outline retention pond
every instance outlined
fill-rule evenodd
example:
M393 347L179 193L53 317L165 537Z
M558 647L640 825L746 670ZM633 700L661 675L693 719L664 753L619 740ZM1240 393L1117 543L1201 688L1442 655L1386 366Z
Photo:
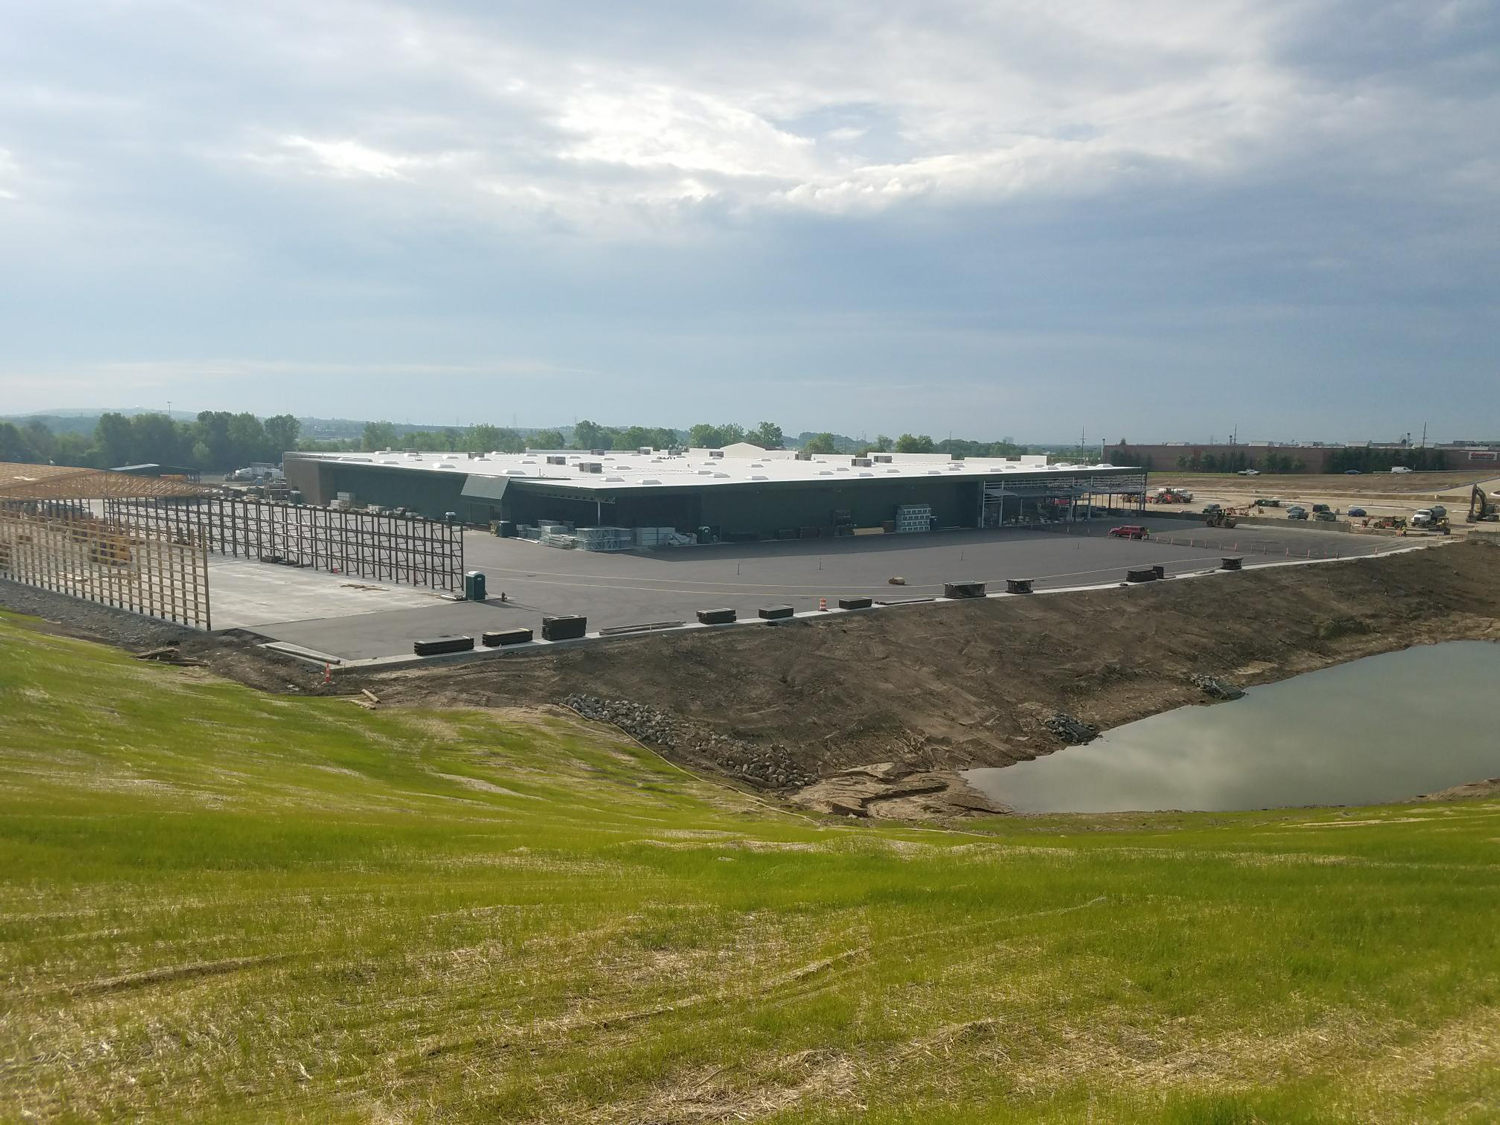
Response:
M1500 774L1500 725L1495 718L1496 689L1500 682L1500 643L1452 642L1370 657L1254 689L1241 699L1213 705L1181 708L1106 732L1093 742L1009 767L966 771L968 783L1019 812L1100 812L1165 810L1220 811L1314 805L1357 805L1394 801Z

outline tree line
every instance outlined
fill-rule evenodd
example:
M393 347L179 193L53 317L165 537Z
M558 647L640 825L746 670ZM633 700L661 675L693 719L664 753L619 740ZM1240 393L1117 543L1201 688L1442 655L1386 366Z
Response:
M24 423L0 422L0 461L110 468L131 464L152 463L210 471L228 471L256 462L280 463L283 453L295 450L322 452L371 451L397 448L444 452L522 452L527 449L631 450L680 447L717 448L743 441L769 449L797 448L815 454L895 452L912 453L948 453L954 456L1017 456L1027 449L1007 441L985 443L958 439L935 441L928 435L877 436L870 443L823 431L789 438L778 424L764 421L749 427L734 423L693 425L687 432L668 427L611 427L583 419L567 435L559 429L525 431L486 424L418 431L386 421L367 422L359 439L315 441L302 438L302 426L294 415L282 414L263 419L249 412L203 411L192 422L178 421L162 413L102 414L91 432L55 431L38 418Z
M100 416L91 434L73 432L55 433L44 423L35 419L21 426L0 421L0 460L107 468L130 464L151 463L214 471L234 469L255 462L280 463L283 451L297 448L301 425L295 416L284 414L262 419L249 412L202 411L193 422L177 421L162 413L146 413L130 416L110 412Z

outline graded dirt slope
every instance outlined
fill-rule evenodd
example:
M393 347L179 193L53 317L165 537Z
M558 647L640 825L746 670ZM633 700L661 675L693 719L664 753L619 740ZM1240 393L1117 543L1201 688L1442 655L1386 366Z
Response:
M216 1122L587 1125L1020 1123L1494 1122L1500 1115L1500 996L1497 992L1500 800L1353 809L976 820L955 831L805 816L691 776L610 731L558 710L360 709L347 699L289 699L222 682L203 670L138 662L110 648L46 635L0 613L0 1121L11 1122Z
M1202 673L1238 686L1267 682L1374 653L1452 639L1500 639L1500 549L1480 544L1454 544L1380 558L1275 568L1091 592L910 607L764 627L662 635L466 665L352 677L337 690L372 687L384 700L439 705L530 705L562 702L580 693L596 699L632 701L646 710L621 724L683 762L736 775L768 788L789 789L847 767L890 762L902 770L1004 765L1057 750L1064 744L1043 725L1059 711L1106 728L1204 698L1189 677Z

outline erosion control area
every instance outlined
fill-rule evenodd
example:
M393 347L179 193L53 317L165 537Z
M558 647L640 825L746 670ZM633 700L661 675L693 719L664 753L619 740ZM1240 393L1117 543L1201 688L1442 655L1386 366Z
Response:
M1087 726L1111 727L1184 704L1211 700L1214 691L1264 682L1410 644L1456 639L1500 639L1500 549L1475 542L1371 559L1264 570L1042 598L976 601L737 630L624 640L513 661L348 678L336 691L372 687L385 702L503 706L585 701L580 710L618 725L682 763L711 770L840 811L910 811L979 811L985 803L955 779L950 802L933 780L961 768L1004 765L1046 754L1087 736ZM891 802L905 785L919 801Z
M499 661L374 673L336 672L328 683L303 663L271 656L240 637L136 626L141 619L92 605L82 620L77 601L6 584L0 593L11 608L65 622L66 631L111 639L133 649L163 645L220 673L269 691L378 697L382 706L563 706L618 727L675 761L833 813L903 817L999 811L956 776L962 768L1009 765L1086 741L1094 732L1179 706L1229 696L1241 688L1407 645L1459 639L1500 639L1500 549L1476 541L1374 558L1275 568L1050 596L968 601L791 621L759 627L624 638Z

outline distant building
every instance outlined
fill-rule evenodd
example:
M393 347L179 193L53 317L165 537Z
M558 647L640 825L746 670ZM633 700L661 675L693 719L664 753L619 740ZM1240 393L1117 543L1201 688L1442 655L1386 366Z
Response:
M195 483L200 480L201 471L194 467L148 463L137 464L115 467L107 471L133 476L180 479Z
M1106 459L1115 464L1137 465L1153 472L1232 472L1251 468L1263 473L1336 473L1348 470L1382 471L1394 464L1433 470L1454 470L1500 462L1500 444L1476 442L1437 443L1419 447L1407 441L1354 443L1294 442L1187 443L1171 442L1145 444L1122 442L1105 450Z
M367 453L287 453L284 464L288 481L311 504L352 504L413 511L437 518L451 512L468 524L501 521L535 527L551 522L603 528L671 528L686 534L707 528L716 539L735 540L811 538L879 531L1006 526L1031 521L1091 517L1096 505L1115 507L1142 502L1147 475L1136 467L1112 465L1049 465L1044 456L952 458L942 454L874 453L867 457L828 454L803 458L790 451L766 451L750 446L746 449L626 452L530 451L524 454L409 453L390 450Z

